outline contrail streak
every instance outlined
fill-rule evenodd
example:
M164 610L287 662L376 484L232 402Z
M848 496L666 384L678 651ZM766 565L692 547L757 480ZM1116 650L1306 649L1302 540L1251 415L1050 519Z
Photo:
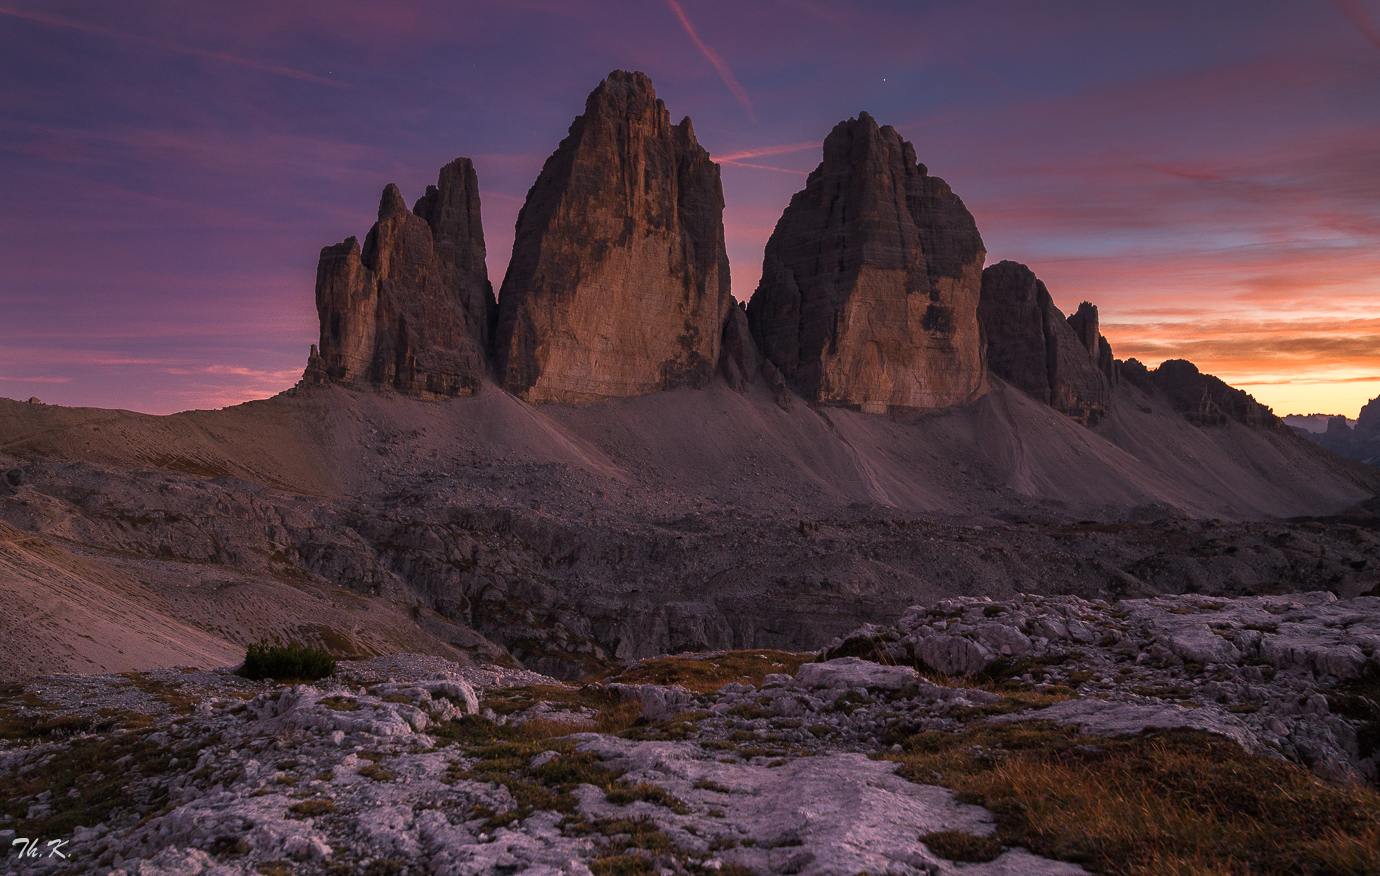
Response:
M735 166L773 171L799 175L808 175L808 171L802 171L784 168L748 163L736 160L723 158L718 158L719 163Z
M0 7L0 14L45 24L56 27L66 28L139 43L174 52L236 65L304 81L336 87L348 88L353 87L346 83L287 67L263 63L220 52L211 51L153 38L123 32L45 13L20 10L7 7Z
M721 156L715 156L716 160L725 161L737 161L743 159L791 153L819 147L819 141L808 141L800 143L759 147Z
M757 120L751 101L746 92L737 81L731 70L723 59L703 42L688 19L677 0L665 0L674 13L693 42L715 68L724 83L745 109L751 121L755 124Z
M1376 48L1380 49L1380 28L1371 18L1369 14L1358 0L1334 0L1334 3L1339 9L1369 40Z

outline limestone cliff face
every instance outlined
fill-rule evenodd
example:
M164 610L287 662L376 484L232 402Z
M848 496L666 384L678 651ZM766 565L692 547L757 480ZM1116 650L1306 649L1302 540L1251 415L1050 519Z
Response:
M635 395L682 386L707 387L718 365L722 330L732 302L722 220L723 198L718 167L696 141L689 118L674 126L645 74L614 71L589 96L586 107L539 175L519 216L512 259L502 287L494 359L502 386L530 402L571 401Z
M836 126L824 143L823 161L793 197L766 246L762 280L747 309L751 329L761 351L801 395L813 402L854 405L872 413L890 408L935 408L965 401L986 392L987 384L976 312L985 250L972 216L948 185L917 163L914 149L889 126L881 127L866 113Z
M425 397L467 396L477 390L486 372L485 351L496 306L487 275L477 182L471 162L463 157L443 168L437 186L430 186L414 211L409 211L396 185L389 184L382 194L377 220L361 247L354 237L322 250L317 272L316 299L321 331L319 351L314 346L305 377L308 382L332 382L358 387L385 385L410 395Z
M1098 332L1097 308L1085 302L1074 317L1067 321L1054 303L1043 282L1024 264L1004 260L983 270L978 315L985 336L987 361L992 372L1023 391L1084 424L1093 425L1103 417L1111 401L1115 367L1109 346Z

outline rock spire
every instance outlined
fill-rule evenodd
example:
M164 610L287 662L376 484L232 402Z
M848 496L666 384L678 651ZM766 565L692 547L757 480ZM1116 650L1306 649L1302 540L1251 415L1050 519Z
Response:
M354 237L322 250L317 272L316 301L320 324L320 347L313 347L304 379L308 382L332 382L354 387L390 386L402 393L422 397L466 396L478 390L486 371L485 352L496 307L487 274L477 179L470 159L459 158L442 168L438 182L409 211L397 186L388 184L381 197L377 220L361 247Z
M856 405L868 412L948 406L980 395L988 388L976 315L985 249L971 214L946 183L917 162L914 148L890 126L882 127L866 112L838 124L824 141L823 160L787 207L766 247L762 279L747 308L751 329L762 353L804 398L818 403Z
M519 215L512 258L502 287L494 356L501 385L529 402L574 401L634 395L682 386L705 387L712 381L719 359L722 331L732 303L722 221L723 197L718 167L697 142L688 117L675 126L646 74L614 71L588 96L585 110L544 166Z
M1101 420L1111 402L1116 372L1110 346L1100 334L1096 307L1085 301L1074 316L1066 320L1044 285L1027 266L1013 261L1002 261L983 270L978 315L985 337L987 362L992 372L1036 399L1089 426Z

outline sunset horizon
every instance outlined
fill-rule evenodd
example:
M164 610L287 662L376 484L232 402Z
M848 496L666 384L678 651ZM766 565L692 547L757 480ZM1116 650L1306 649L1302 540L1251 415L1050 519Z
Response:
M866 111L914 143L920 162L949 183L975 216L991 264L1007 258L1030 265L1066 314L1085 300L1098 305L1115 356L1154 365L1184 357L1283 414L1355 414L1380 392L1375 296L1380 292L1380 101L1380 12L1372 2L1338 2L1307 13L1282 5L1207 12L1185 6L1140 13L1063 4L997 7L982 13L944 6L900 10L876 3L841 9L805 2L753 8L670 1L637 7L478 4L465 15L420 3L385 13L349 6L338 21L322 21L311 4L259 10L254 23L207 8L180 17L65 3L0 8L0 31L11 79L24 84L0 105L1 167L18 208L4 218L7 279L0 287L0 395L163 414L264 398L296 384L317 329L311 293L319 248L368 230L382 185L395 181L410 204L453 157L471 157L477 170L492 283L501 286L518 211L533 179L596 83L613 68L647 71L675 121L687 115L723 176L726 239L735 299L747 301L761 277L762 249L782 210L820 160L820 145L834 124Z

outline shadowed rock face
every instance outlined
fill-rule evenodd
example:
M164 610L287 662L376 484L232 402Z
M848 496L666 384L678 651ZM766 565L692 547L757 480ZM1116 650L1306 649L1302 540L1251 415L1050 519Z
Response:
M1077 312L1066 320L1102 373L1112 387L1116 387L1117 379L1115 362L1110 345L1100 333L1100 323L1097 306L1085 301L1080 304Z
M1043 284L1026 265L1004 260L983 270L978 315L985 337L987 362L992 372L1034 398L1089 426L1102 419L1111 400L1115 367L1109 346L1099 333L1096 308L1085 302L1074 317L1066 321Z
M859 406L867 412L883 412L889 407L932 408L963 402L987 391L976 312L985 250L972 216L948 186L917 163L914 149L889 126L881 127L866 113L836 126L824 143L824 159L791 201L766 246L762 280L747 309L752 331L763 355L779 369L798 392L811 401Z
M1202 373L1191 361L1175 359L1166 361L1148 374L1150 383L1173 403L1176 409L1183 413L1188 420L1199 426L1224 426L1229 419L1253 428L1274 428L1280 426L1280 421L1267 406L1261 404L1245 391L1232 387L1213 375Z
M323 249L318 266L316 298L321 330L320 352L314 346L305 377L308 382L332 382L350 386L387 385L412 396L445 397L469 395L478 389L486 371L485 351L496 306L487 276L477 180L470 160L462 157L442 168L437 186L431 186L410 212L395 184L383 191L378 216L361 249L355 237Z
M531 402L570 401L635 395L682 386L705 387L711 382L718 362L721 334L731 301L722 219L723 200L719 169L697 143L688 117L675 127L645 74L615 71L590 94L583 113L541 171L519 216L513 254L500 295L495 364L504 388Z

